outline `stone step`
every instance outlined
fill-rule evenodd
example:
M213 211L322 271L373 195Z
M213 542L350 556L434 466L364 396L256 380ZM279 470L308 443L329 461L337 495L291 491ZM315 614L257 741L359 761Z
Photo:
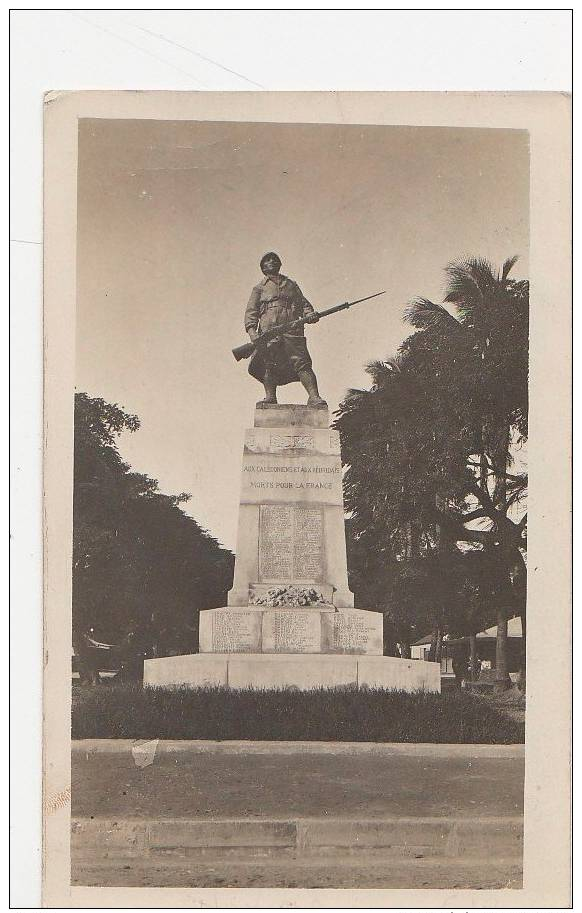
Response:
M291 688L302 690L348 686L358 688L440 692L440 666L436 663L382 656L347 654L333 654L251 653L203 653L146 660L144 664L144 686L165 687L185 686L194 688L220 686L235 689L270 689Z
M521 859L523 847L523 821L521 817L482 817L478 820L445 817L441 818L393 818L368 820L308 818L283 820L245 819L128 819L78 818L72 820L72 852L120 853L142 857L149 854L186 855L190 857L245 857L266 856L296 858L323 858L340 853L378 857L431 857L456 858L489 856L516 860Z

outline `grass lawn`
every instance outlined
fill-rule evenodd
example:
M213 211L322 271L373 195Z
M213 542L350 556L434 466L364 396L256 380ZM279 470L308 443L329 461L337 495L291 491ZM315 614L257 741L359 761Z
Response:
M233 691L222 688L191 689L181 688L166 689L121 685L103 685L92 688L73 686L72 739L155 739L261 740L290 741L299 740L332 741L468 743L510 744L524 742L525 723L511 718L492 705L468 693L455 692L442 694L357 689L344 687L303 692L289 689L264 691L255 690Z

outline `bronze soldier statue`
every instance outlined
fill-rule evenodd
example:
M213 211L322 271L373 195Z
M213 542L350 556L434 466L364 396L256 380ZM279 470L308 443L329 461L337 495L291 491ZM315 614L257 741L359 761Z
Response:
M319 394L317 382L305 339L303 325L288 328L288 329L258 346L251 359L249 373L264 384L265 397L258 405L277 404L277 386L300 381L309 395L307 404L314 407L326 407L327 403ZM265 278L253 288L245 314L245 329L253 343L270 328L302 318L309 323L316 323L320 318L310 303L304 296L297 283L280 273L282 263L280 258L275 252L268 252L261 258L260 266Z

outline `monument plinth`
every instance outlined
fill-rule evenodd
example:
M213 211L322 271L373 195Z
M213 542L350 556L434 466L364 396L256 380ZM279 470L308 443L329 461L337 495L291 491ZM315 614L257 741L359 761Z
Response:
M441 690L438 664L383 657L383 618L380 612L354 609L354 598L348 587L339 433L329 428L328 408L295 405L257 405L254 426L245 432L241 478L238 534L233 585L225 607L200 612L199 654L146 660L143 684L163 686L186 684L196 686L219 684L234 687L313 687L346 684L414 689Z
M341 458L338 432L329 429L328 409L296 405L270 405L256 408L254 428L246 430L242 463L238 534L234 581L228 599L229 606L245 605L275 586L289 584L315 586L336 607L353 607L354 599L348 588L344 524Z

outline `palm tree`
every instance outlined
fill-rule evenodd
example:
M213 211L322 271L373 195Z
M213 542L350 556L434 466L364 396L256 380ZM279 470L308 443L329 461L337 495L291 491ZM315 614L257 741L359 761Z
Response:
M497 274L486 261L475 259L448 265L445 304L436 304L422 297L411 301L405 315L416 330L400 347L397 358L373 362L368 368L372 383L369 390L351 390L340 407L334 426L340 430L345 471L344 490L352 534L369 556L367 574L383 579L388 562L437 555L444 574L449 558L472 549L481 552L490 577L487 602L496 607L499 637L498 669L501 687L507 682L505 630L508 606L521 613L525 632L525 515L518 517L528 484L525 472L512 471L512 457L527 433L528 283L509 279L514 257ZM437 589L431 588L435 598L431 611L435 627L446 623L446 616L437 605ZM468 606L470 634L480 618Z
M504 263L500 272L496 272L486 259L474 258L450 263L446 269L448 280L444 302L455 307L454 315L445 307L422 298L413 299L404 316L416 329L438 341L450 340L457 352L453 359L463 366L463 398L471 434L475 440L475 452L469 462L475 467L473 491L477 504L474 519L480 513L498 539L494 544L505 554L507 575L497 601L497 638L496 665L499 688L507 681L507 596L519 608L525 633L525 565L522 553L526 514L517 523L507 515L524 497L527 481L524 474L511 474L512 450L527 438L528 316L529 284L508 278L518 257L511 257Z

